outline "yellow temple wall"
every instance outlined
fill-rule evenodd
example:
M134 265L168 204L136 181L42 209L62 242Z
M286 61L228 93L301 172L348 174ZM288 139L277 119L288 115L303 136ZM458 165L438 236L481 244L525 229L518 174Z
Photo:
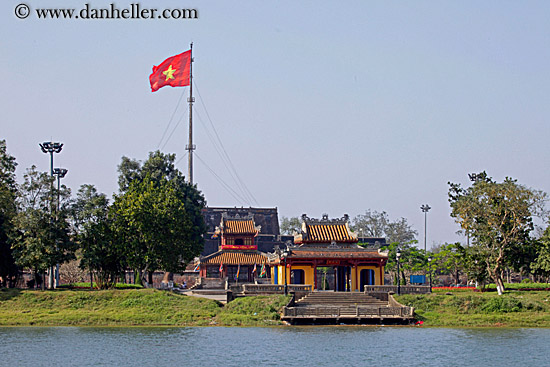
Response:
M384 274L384 267L382 267L382 272L379 267L374 265L368 266L358 266L356 271L352 266L351 275L351 281L352 279L351 289L354 290L363 291L358 288L360 280L360 271L366 269L370 269L374 271L375 281L375 285L383 285L383 279L380 273ZM303 265L295 265L287 269L287 284L291 284L291 270L295 270L300 269L304 271L304 284L314 286L315 274L315 270L313 266ZM284 285L285 281L284 266L271 266L271 275L272 283L275 284ZM275 271L277 274L277 283L275 283Z
M304 284L307 285L314 285L314 269L312 266L306 265L296 265L286 270L289 272L287 274L288 278L287 278L290 285L290 271L293 270L303 270L304 272Z

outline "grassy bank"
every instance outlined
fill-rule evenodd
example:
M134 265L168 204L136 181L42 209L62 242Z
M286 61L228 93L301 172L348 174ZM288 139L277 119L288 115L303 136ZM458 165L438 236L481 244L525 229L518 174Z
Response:
M396 298L400 303L414 307L418 320L424 321L424 326L450 327L550 327L550 291L520 291L506 292L502 297L493 292L487 293L459 290L455 292L438 292L426 295L403 295Z
M281 324L279 317L280 310L289 301L287 296L264 296L239 298L224 306L215 301L148 289L134 290L114 290L106 291L74 290L38 291L4 289L0 291L0 326L182 326L268 326ZM500 296L493 292L483 293L459 289L454 292L444 291L426 295L404 295L395 298L401 303L415 307L418 320L424 321L424 326L445 327L550 327L550 291L510 292Z
M208 325L231 326L261 326L279 324L279 310L287 303L287 298L283 296L255 297L235 300L225 307L214 301L148 289L136 290L119 290L99 291L75 290L37 291L2 289L0 293L0 326L132 326L136 325L147 326L161 325L170 326L203 326Z

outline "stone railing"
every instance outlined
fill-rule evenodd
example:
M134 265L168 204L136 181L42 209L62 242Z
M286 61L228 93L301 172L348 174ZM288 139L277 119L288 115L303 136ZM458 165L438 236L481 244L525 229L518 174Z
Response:
M368 285L364 287L364 292L368 294L373 293L378 293L383 292L387 293L392 292L396 294L398 293L398 285ZM420 285L417 286L413 285L401 285L400 288L400 294L425 294L430 293L430 286Z
M243 293L248 294L283 294L285 286L284 285L268 284L243 284ZM303 285L289 284L287 287L287 292L312 292L312 285Z
M389 318L393 317L400 318L408 318L413 317L413 308L407 306L395 307L380 307L364 306L348 307L326 306L320 307L285 307L283 310L283 317L314 318L346 318L344 317L353 318Z

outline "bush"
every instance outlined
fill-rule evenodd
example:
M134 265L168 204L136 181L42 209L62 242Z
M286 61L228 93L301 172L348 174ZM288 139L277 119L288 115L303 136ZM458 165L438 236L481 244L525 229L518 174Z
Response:
M500 297L493 297L487 300L487 301L481 308L482 311L487 313L500 312L504 313L515 312L519 312L523 309L523 305L521 301L517 299L499 296Z

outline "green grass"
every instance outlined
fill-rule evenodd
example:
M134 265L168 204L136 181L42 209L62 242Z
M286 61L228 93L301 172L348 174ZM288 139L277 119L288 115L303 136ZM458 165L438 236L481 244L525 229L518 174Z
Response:
M504 285L505 289L510 290L535 289L539 289L543 290L550 289L550 284L546 283L533 283L527 282L525 283L505 283ZM496 290L496 285L494 284L488 284L487 288Z
M8 289L0 289L0 326L178 326L265 326L281 324L279 313L290 298L277 295L238 298L224 306L215 301L149 289L129 290L69 290L39 291ZM424 321L424 326L449 327L550 327L550 291L510 291L499 297L495 292L477 292L460 290L456 292L441 292L424 295L403 295L395 298L401 303L415 308L417 319Z
M280 313L282 309L289 301L289 297L281 295L276 296L267 296L245 297L238 298L226 305L217 316L216 321L223 325L246 326L259 326L280 324Z
M0 326L131 326L135 325L148 326L164 325L169 326L192 326L215 325L225 326L246 325L267 325L278 324L278 312L288 299L277 296L263 297L251 297L243 300L239 299L231 303L226 307L215 301L149 289L133 290L108 290L104 291L74 290L39 291L3 289L0 292Z
M424 326L467 327L492 327L496 326L517 327L550 327L550 291L535 291L523 292L519 291L507 292L502 296L492 292L466 292L462 290L456 292L436 293L425 295L403 295L396 298L400 303L414 307L418 319L424 321Z

